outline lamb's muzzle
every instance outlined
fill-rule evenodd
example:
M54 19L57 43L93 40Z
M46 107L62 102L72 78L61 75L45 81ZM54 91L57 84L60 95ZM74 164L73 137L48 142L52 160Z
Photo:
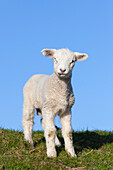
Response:
M35 75L31 77L25 85L23 91L24 98L23 109L23 121L22 121L24 133L24 137L33 147L32 133L33 125L34 111L35 107L37 110L37 114L40 115L42 114L42 127L44 131L45 139L46 139L47 153L48 157L56 157L57 155L55 147L55 145L60 146L61 144L56 134L56 129L54 124L54 120L57 113L60 117L62 128L62 134L64 138L65 145L65 149L72 157L76 157L76 155L73 146L72 136L71 117L71 107L73 106L74 102L74 96L72 88L71 83L72 70L74 66L76 61L80 61L85 60L89 57L87 56L89 55L76 52L73 52L67 49L62 49L58 50L54 49L45 49L43 50L42 51L43 55L48 56L53 58L54 62L54 72L51 76L45 75Z

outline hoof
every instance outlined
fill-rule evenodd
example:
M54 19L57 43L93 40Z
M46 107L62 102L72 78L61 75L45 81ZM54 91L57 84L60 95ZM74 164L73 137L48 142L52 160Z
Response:
M52 153L48 152L47 155L49 158L53 158L57 157L57 153L55 152L50 152Z

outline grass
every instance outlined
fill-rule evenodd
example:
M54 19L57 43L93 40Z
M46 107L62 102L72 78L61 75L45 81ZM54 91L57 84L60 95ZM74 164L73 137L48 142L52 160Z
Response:
M46 155L46 146L43 132L37 131L38 132L33 132L33 139L35 147L33 148L32 148L24 141L22 132L2 129L0 129L0 169L48 169L72 169L79 170L88 169L113 170L113 132L101 131L93 131L73 132L74 147L76 152L78 156L77 158L72 158L65 152L64 147L64 142L59 129L58 134L58 136L62 144L63 145L59 148L55 148L57 149L58 157L56 158L48 158Z

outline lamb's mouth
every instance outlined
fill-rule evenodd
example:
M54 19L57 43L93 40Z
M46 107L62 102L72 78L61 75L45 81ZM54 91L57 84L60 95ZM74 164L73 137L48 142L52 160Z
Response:
M59 72L58 73L59 77L66 77L67 75L67 74Z
M61 76L62 75L66 75L63 73L59 73L61 72L57 73Z

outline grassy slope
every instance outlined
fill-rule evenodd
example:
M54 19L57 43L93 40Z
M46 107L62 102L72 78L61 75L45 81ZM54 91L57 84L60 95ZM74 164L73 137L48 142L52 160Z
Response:
M59 129L58 136L59 138L62 143L62 147L58 148L55 149L57 149L58 157L56 158L47 158L46 153L46 147L45 140L43 134L43 132L37 131L38 132L33 132L33 138L35 146L36 147L32 148L23 140L23 133L21 132L9 130L0 129L0 169L71 169L69 168L81 170L84 169L101 169L99 170L106 169L113 169L113 132L100 131L96 131L88 132L90 131L80 132L73 132L74 145L76 152L78 156L77 158L72 158L69 156L67 154L64 150L64 144L63 139L61 135L61 131ZM81 167L82 168L77 168L77 167Z

